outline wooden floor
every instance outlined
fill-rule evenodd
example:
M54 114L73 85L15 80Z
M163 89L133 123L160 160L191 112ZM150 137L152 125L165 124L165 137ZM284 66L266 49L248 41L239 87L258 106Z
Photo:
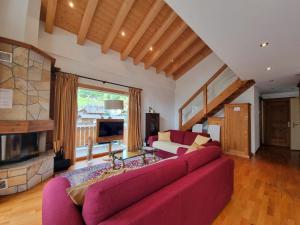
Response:
M235 186L234 194L230 202L213 223L213 225L300 225L300 152L283 149L267 148L262 148L257 155L250 160L232 157L235 162ZM12 196L0 198L0 225L41 225L41 195L44 184L42 184L29 191Z

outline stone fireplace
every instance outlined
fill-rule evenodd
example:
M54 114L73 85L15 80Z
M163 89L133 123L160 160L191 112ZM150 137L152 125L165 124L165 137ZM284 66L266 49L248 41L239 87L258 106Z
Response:
M49 148L51 141L51 135L54 124L50 116L51 76L51 69L54 65L55 59L33 46L16 41L0 37L0 91L12 93L8 106L0 106L0 195L6 195L27 190L53 175L53 159L54 155L53 150ZM7 99L0 99L4 101Z

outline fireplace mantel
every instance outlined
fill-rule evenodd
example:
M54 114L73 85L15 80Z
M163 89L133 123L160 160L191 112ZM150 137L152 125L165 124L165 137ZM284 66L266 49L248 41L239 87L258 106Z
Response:
M21 133L25 133L36 132L53 130L54 128L54 121L52 120L22 120L18 121L0 120L0 134L6 134Z

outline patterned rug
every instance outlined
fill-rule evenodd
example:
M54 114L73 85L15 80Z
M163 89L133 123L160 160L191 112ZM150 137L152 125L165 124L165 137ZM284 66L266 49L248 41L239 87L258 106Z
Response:
M75 186L86 181L94 178L98 176L105 171L108 170L112 169L112 165L110 161L96 165L90 166L72 171L63 173L58 175L58 176L62 176L67 178L70 182L71 186ZM125 167L128 168L137 168L149 165L161 160L161 158L157 157L156 158L156 162L154 159L152 154L148 154L150 155L146 155L146 165L143 164L143 160L141 156L140 156L126 160L125 161ZM116 160L117 169L118 168L122 166L122 162L120 160Z

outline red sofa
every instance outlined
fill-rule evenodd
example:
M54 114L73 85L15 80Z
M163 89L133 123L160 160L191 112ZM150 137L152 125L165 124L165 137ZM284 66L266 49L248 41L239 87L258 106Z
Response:
M234 164L232 160L223 156L219 147L211 146L198 151L183 155L175 159L170 159L116 176L90 186L87 191L83 207L82 209L74 205L66 193L66 188L70 186L68 180L62 177L57 177L48 182L44 189L43 196L42 221L44 225L152 225L209 225L230 200L233 190L233 174Z
M166 151L158 148L158 150L156 153L156 155L162 158L168 158L177 155L181 155L185 153L187 151L188 147L192 145L197 135L201 135L206 137L210 137L211 136L207 133L199 133L187 131L170 130L169 129L171 142L174 143L178 144L177 151L178 152L173 152L168 150ZM158 141L158 137L157 135L155 136L150 136L148 139L148 145L152 147L156 147L157 146L153 146L153 143ZM216 141L210 141L203 146L220 146L220 143Z

